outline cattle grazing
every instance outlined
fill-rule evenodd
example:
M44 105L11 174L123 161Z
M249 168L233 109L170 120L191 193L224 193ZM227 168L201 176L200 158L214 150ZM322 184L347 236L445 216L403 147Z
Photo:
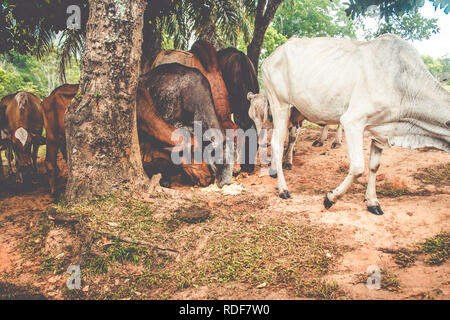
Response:
M172 132L181 127L192 129L196 120L202 124L202 131L215 128L225 136L225 134L215 109L209 83L199 70L176 63L161 65L141 77L139 83L141 88L146 89L151 97L146 97L144 92L139 92L137 105L138 127L141 133L139 141L152 141L151 146L160 153L158 166L161 166L164 152L162 152L163 148L169 151L178 144L172 141ZM211 175L207 166L193 163L190 158L190 163L180 165L193 181L205 186L211 182ZM217 182L220 187L231 183L232 171L232 164L210 164L216 174ZM164 183L170 185L171 164L166 163L163 178ZM148 151L141 149L144 155L144 167L149 166L148 157L153 160ZM170 163L170 153L166 152L165 158L168 158Z
M256 125L258 136L262 135L261 140L264 136L261 131L261 129L267 130L272 128L272 118L267 97L263 94L256 94L249 92L246 98L251 102L251 106L249 110L249 116L252 118ZM285 160L282 165L284 169L292 170L293 155L295 151L295 147L303 120L305 119L296 108L291 108L288 125L289 135L288 144L283 157ZM326 140L328 133L328 125L325 125L319 138L311 144L316 147L323 146L323 142ZM341 145L342 139L342 126L338 126L338 128L335 139L332 145L332 148L337 148ZM276 177L276 172L273 172L271 176Z
M40 99L34 94L22 91L4 97L0 102L0 118L1 129L4 136L7 132L6 144L9 166L12 167L12 158L11 149L15 156L17 171L17 181L20 183L28 183L32 172L37 172L37 158L38 150L42 142L43 119Z
M407 42L394 35L384 35L371 41L365 42L343 39L319 38L291 39L274 51L262 64L262 76L273 119L274 129L272 137L272 170L276 170L278 177L278 186L280 197L290 198L282 168L282 149L291 106L295 106L302 115L311 122L322 124L336 124L341 123L344 129L350 160L349 173L340 185L325 196L324 206L329 209L349 188L354 180L364 173L363 133L367 132L371 137L368 184L365 197L370 212L379 215L383 213L376 195L376 173L379 167L382 149L391 146L398 146L412 149L424 147L433 147L450 153L450 93L440 85L427 69L418 52Z
M259 87L257 74L252 62L247 55L233 47L229 47L218 52L218 59L223 79L228 90L231 109L235 121L238 126L244 130L255 128L255 124L249 116L249 111L250 103L247 97L248 92L259 93ZM256 152L251 155L250 138L246 137L244 153L245 160L241 165L241 169L246 172L253 172L256 156Z
M217 51L209 42L203 40L199 40L193 44L190 52L187 52L175 50L167 50L159 53L152 65L151 70L162 64L177 63L193 68L198 69L208 80L210 85L215 107L223 128L226 129L235 129L238 127L232 122L231 115L231 111L228 91L223 79L218 62Z
M45 164L47 171L51 193L55 195L56 191L57 163L57 157L58 151L61 151L65 160L67 160L64 115L67 108L78 91L79 85L77 84L66 84L57 88L46 98L42 102L42 106L44 118L44 125L46 132L46 145L47 143Z

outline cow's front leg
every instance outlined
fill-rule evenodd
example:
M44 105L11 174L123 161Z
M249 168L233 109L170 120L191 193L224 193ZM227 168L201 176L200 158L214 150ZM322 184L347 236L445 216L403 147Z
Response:
M293 162L293 158L294 150L299 132L300 132L299 128L296 126L294 126L289 129L289 138L288 145L285 152L284 156L283 167L285 169L291 170L292 168Z
M349 173L341 184L335 189L327 194L324 201L324 206L328 209L349 189L355 178L359 177L363 174L364 170L363 138L363 134L364 128L360 121L351 119L346 113L341 118L341 122L344 127L350 161L350 166Z
M368 211L372 213L377 215L381 215L384 213L381 208L377 198L376 191L376 173L379 168L382 149L377 146L374 140L372 140L371 145L369 164L369 171L367 188L366 190L365 199L367 202Z
M33 150L32 149L32 153L33 171L36 176L38 172L37 167L37 160L38 152L40 145L40 143L38 142L34 142L32 146Z
M281 106L277 112L273 117L274 130L273 131L271 146L272 146L272 152L271 171L276 172L278 179L278 188L280 197L284 199L290 198L290 195L288 191L283 172L282 164L283 150L288 121L290 110L289 105Z
M334 148L339 148L342 144L342 134L343 128L342 130L342 125L339 125L337 129L336 135L331 147Z

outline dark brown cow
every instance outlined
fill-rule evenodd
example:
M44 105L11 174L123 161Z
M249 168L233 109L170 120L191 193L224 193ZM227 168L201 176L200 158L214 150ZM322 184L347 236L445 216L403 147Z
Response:
M231 110L234 116L234 120L239 127L245 130L255 127L254 121L250 118L248 112L250 107L250 103L247 97L248 92L259 93L259 87L257 75L255 68L247 55L233 47L229 47L218 52L218 62L221 70L222 76L228 91ZM256 152L251 153L250 140L246 136L244 153L245 157L245 162L241 165L241 169L246 172L253 172L256 161ZM256 147L252 150L256 151Z
M231 121L231 110L228 91L223 79L218 60L217 51L209 42L202 40L198 40L193 45L190 52L171 50L162 51L155 59L151 68L153 69L162 64L177 63L193 68L198 69L208 80L210 85L215 107L223 128L226 129L236 129L239 127Z
M51 193L54 195L56 191L57 163L56 165L58 149L62 152L64 159L67 160L64 115L66 110L70 103L77 93L79 88L78 84L73 85L69 84L65 84L55 89L49 97L45 98L42 102L42 106L44 117L44 125L46 132L46 142L47 146L45 163L47 171Z
M37 173L37 155L39 147L42 143L43 118L40 99L34 94L22 91L4 97L0 102L0 117L1 115L0 123L1 127L8 135L7 142L14 152L16 160L17 170L17 179L20 183L27 182L30 177L33 170Z
M216 111L214 104L210 86L207 78L198 70L194 68L190 68L177 63L172 64L162 64L141 77L140 80L140 85L147 89L156 108L166 126L172 126L173 129L157 129L149 135L159 141L170 144L171 136L175 128L184 127L192 128L194 125L194 121L199 121L202 125L203 132L209 129L215 129L220 132L225 138L225 134ZM214 163L212 167L216 174L217 182L220 187L231 182L232 174L232 168L231 164L220 164ZM154 119L149 118L149 112L153 115L156 111L147 111L148 107L144 109L145 104L138 101L138 125L141 130L144 124L148 127L153 126ZM161 139L159 135L164 135L167 139ZM162 149L162 145L157 149Z
M162 176L161 185L165 187L170 187L170 181L171 177L179 173L184 172L193 182L203 186L210 184L213 179L213 177L207 165L203 162L199 164L182 164L178 166L173 165L171 158L171 152L174 147L178 145L179 141L172 141L172 134L177 128L164 121L155 106L147 88L139 86L137 96L137 115L139 139L143 165L146 172L149 176L161 172ZM196 144L193 138L190 143L195 146ZM184 159L186 163L188 159Z

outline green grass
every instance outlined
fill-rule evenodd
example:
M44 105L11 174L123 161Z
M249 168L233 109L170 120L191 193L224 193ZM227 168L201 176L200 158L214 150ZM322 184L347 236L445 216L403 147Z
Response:
M380 195L387 197L398 197L412 194L406 187L404 188L398 188L391 184L387 181L385 181L385 183L378 186L377 187L377 194Z
M211 209L206 200L199 197L179 201L178 205L173 205L173 201L156 197L149 203L116 195L106 196L87 203L69 206L62 202L55 206L56 211L80 214L86 218L88 227L103 234L109 234L154 244L160 247L174 249L176 253L155 249L150 245L128 244L115 242L104 245L100 239L96 240L88 253L83 270L96 278L101 277L106 281L114 281L111 277L127 266L133 265L140 270L141 274L126 274L130 280L121 292L117 291L113 296L107 295L102 297L121 298L133 291L146 292L159 292L155 297L169 297L179 290L204 286L216 288L235 283L243 283L253 287L266 283L265 287L285 287L294 294L322 299L334 299L342 294L336 284L321 280L344 250L336 244L332 232L321 227L308 224L291 223L265 218L243 211L240 207L238 201L232 205L224 204L217 204ZM254 199L256 208L262 208L266 205L264 201ZM252 205L248 199L243 200L248 205Z
M450 232L442 232L433 237L425 239L424 243L415 244L412 249L404 248L396 250L383 249L381 250L387 253L394 254L394 260L396 264L403 268L413 266L420 256L424 256L424 263L431 265L440 265L444 263L448 260L450 248Z

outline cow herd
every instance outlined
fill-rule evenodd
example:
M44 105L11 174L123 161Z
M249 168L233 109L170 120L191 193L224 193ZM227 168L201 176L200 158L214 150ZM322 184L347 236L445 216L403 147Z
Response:
M333 147L340 146L344 128L350 156L350 167L348 175L342 184L326 195L324 205L328 208L348 189L353 180L364 172L364 159L362 149L363 133L368 131L372 138L369 179L366 195L369 211L375 214L383 214L375 193L375 175L379 165L382 148L393 145L412 148L433 147L450 152L450 96L429 73L414 48L399 38L387 35L368 42L324 38L306 39L291 39L277 49L263 62L262 71L265 92L260 94L256 71L250 59L243 53L232 47L218 51L207 41L197 41L188 52L173 50L161 52L150 67L140 76L136 101L138 131L143 167L148 175L162 173L161 186L170 187L173 176L181 173L193 183L204 186L216 181L219 187L232 183L234 157L230 162L229 148L224 147L223 161L212 163L187 159L180 164L175 164L172 157L178 143L173 138L178 129L184 128L190 132L190 147L204 149L206 145L193 134L194 123L201 123L202 130L231 131L255 131L260 138L273 126L271 175L278 178L278 189L282 198L290 198L282 170L292 168L293 151L303 119L325 126L321 136L313 145L321 146L327 134L328 125L340 124ZM66 144L64 118L65 111L78 92L78 85L64 84L42 101L32 93L20 92L4 97L0 102L1 149L5 149L9 165L8 173L12 172L14 153L18 183L27 183L31 173L36 170L37 152L41 144L46 144L46 157L45 161L51 193L56 194L57 165L56 161L59 150L66 160ZM237 157L242 159L240 169L251 173L255 167L256 151L249 136L235 136L233 142L241 152ZM283 159L283 144L289 127L289 143ZM41 136L45 127L45 140Z

